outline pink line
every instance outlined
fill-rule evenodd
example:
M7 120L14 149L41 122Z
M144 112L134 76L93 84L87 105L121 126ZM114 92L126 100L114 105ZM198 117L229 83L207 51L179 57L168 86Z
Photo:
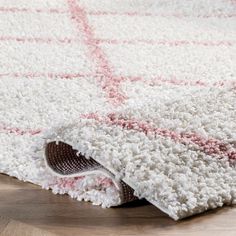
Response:
M236 81L234 80L224 80L211 82L207 82L203 80L194 80L188 79L182 80L178 79L174 76L170 76L170 78L169 79L159 76L149 81L147 80L143 82L151 86L159 86L163 84L170 84L174 85L181 86L206 87L222 87L226 86L235 87L236 89ZM144 80L142 78L138 79L138 76L135 81L140 81Z
M67 10L51 8L47 9L40 9L36 8L36 9L27 8L11 7L0 7L0 12L18 13L47 13L51 14L52 13L61 14L68 13L68 11Z
M15 41L21 43L48 43L46 44L53 43L60 43L69 44L74 43L79 41L78 39L64 38L51 38L33 37L20 37L4 36L0 36L0 41Z
M167 17L184 18L190 17L197 18L231 18L236 17L236 14L213 14L195 15L191 15L178 13L166 14L157 14L149 12L122 12L102 11L88 11L87 13L88 15L99 16L127 16L132 17L136 16L143 17L162 17L169 18ZM24 13L47 13L51 14L52 13L59 14L63 14L68 13L68 11L61 9L50 8L48 9L41 9L37 8L33 9L29 8L9 7L0 7L0 12L19 13L17 12Z
M0 132L4 132L11 133L18 135L26 135L24 134L34 135L38 134L42 132L43 131L39 129L33 130L27 129L29 130L24 130L19 128L9 127L4 126L0 126Z
M147 12L118 12L100 11L89 11L88 13L89 15L100 16L105 16L109 15L116 16L127 16L131 17L135 16L146 17L163 17L167 18L169 17L184 18L188 17L199 18L229 18L236 17L236 14L213 14L195 15L191 15L178 13L166 14L158 14Z
M101 117L94 113L90 114L85 114L81 115L81 118L90 119L96 120L96 121L110 125L114 125L122 127L124 129L130 130L134 130L138 132L142 132L146 135L150 133L166 138L169 138L176 142L186 145L193 144L199 147L199 150L203 152L208 155L215 155L227 158L231 160L236 160L236 152L235 148L231 147L231 145L223 142L223 141L213 138L205 138L198 134L193 132L191 133L178 133L169 129L153 127L151 124L145 121L139 121L132 119L124 119L126 118L116 116L113 112L106 117ZM4 127L0 127L0 131L5 131L19 135L29 134L34 136L42 131L40 129L34 130L23 130L19 128L11 128L2 126Z
M194 45L203 46L234 46L236 43L236 41L232 40L208 41L183 40L148 40L142 39L128 40L106 39L93 39L93 43L97 45L100 44L127 44L131 45L136 44L143 44L158 45L169 46L173 47L178 46ZM0 41L15 41L21 43L57 43L67 44L78 43L79 41L78 39L68 38L53 38L31 37L20 37L4 36L0 36Z
M206 41L186 40L173 40L175 41L169 40L150 40L140 39L122 40L112 39L97 39L97 43L100 44L131 44L129 45L138 44L146 44L155 45L172 46L182 46L189 45L208 46L234 46L236 43L236 41L232 40L228 40L212 41Z
M94 35L93 30L90 26L87 18L85 10L77 5L75 0L67 0L67 1L72 18L76 24L79 35L82 31L84 37L83 41L88 47L89 51L89 55L95 64L97 68L96 74L100 83L110 102L115 105L118 105L124 102L126 98L119 90L120 84L121 79L114 76L112 68L109 63L107 59L105 54L97 44Z
M230 144L225 143L219 140L212 138L205 138L195 133L178 133L174 131L162 128L158 128L154 127L149 123L145 121L139 121L131 119L124 119L126 118L116 116L114 113L110 114L106 117L100 117L96 114L92 113L87 115L82 115L82 118L93 119L98 121L102 123L119 126L125 129L129 130L133 130L147 134L149 133L153 133L160 136L171 139L176 142L186 145L193 144L199 147L200 151L201 151L208 155L217 155L221 157L225 157L231 160L236 160L236 150L231 147Z
M133 83L137 82L141 82L145 84L153 87L154 86L160 86L164 84L169 84L177 86L208 87L223 87L227 86L234 87L236 88L236 81L232 80L224 80L212 82L208 82L201 80L196 80L186 79L182 80L178 79L174 76L170 76L170 78L166 78L161 76L158 76L154 78L149 80L145 80L145 79L141 77L125 76L121 76L119 82L131 81ZM67 79L72 80L70 79L86 78L90 77L93 78L97 76L96 74L92 74L70 73L45 73L37 72L19 73L15 72L17 73L8 73L0 74L0 78L8 77L17 78L26 78L30 79L39 78L43 77L51 79Z
M58 177L54 183L50 184L50 187L53 188L53 186L58 185L56 186L62 189L66 188L72 190L76 191L78 187L78 182L82 181L88 174L85 173L83 176L75 177L66 177L60 178ZM98 176L96 179L97 179L96 183L104 188L106 188L114 185L114 184L111 178ZM78 173L79 175L79 172Z
M90 74L86 74L74 73L75 74L69 73L44 73L31 72L27 73L10 73L0 74L0 78L3 77L7 77L22 78L20 77L27 78L35 78L44 77L52 79L60 78L61 79L71 79L82 78L94 76L95 75Z
M124 81L130 81L133 83L137 82L141 82L145 84L153 87L156 86L160 86L164 84L168 84L176 86L182 86L201 87L214 87L218 88L223 87L227 87L235 88L236 90L236 81L234 80L221 80L217 81L207 82L203 80L179 79L178 80L175 76L171 76L168 78L166 78L162 76L158 76L152 79L145 80L144 78L140 77L136 76L138 77L126 76L128 77L124 77Z

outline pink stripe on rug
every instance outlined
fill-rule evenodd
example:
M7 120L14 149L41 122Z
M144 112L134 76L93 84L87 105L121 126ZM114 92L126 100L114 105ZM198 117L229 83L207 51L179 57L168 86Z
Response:
M66 38L51 38L33 37L22 37L4 36L0 36L0 41L14 41L20 43L46 43L48 44L53 43L57 44L55 43L69 44L78 42L78 39Z
M77 5L75 0L67 0L68 4L71 14L73 20L75 21L78 32L83 34L83 41L88 47L89 52L89 56L95 64L97 68L96 73L98 77L98 81L100 82L102 88L107 95L110 102L115 105L119 105L124 102L126 98L119 90L120 85L120 81L113 75L113 70L108 61L105 54L97 44L94 35L93 31L89 24L86 14L85 10Z
M33 130L29 129L23 129L15 127L9 127L1 125L0 126L0 132L13 133L11 134L22 135L35 135L41 133L42 131L41 129L37 129Z
M223 40L207 41L187 40L148 40L142 39L126 40L106 39L97 39L97 43L118 44L129 44L131 45L140 43L143 44L157 45L172 46L170 47L179 46L193 45L202 46L213 46L211 47L220 46L234 46L236 43L236 41L232 40Z
M185 18L189 17L196 18L231 18L236 17L236 14L232 13L226 14L216 14L207 14L191 15L187 14L175 13L157 14L149 12L127 12L107 11L88 11L87 13L88 15L99 16L125 16L132 17L136 16L141 17L161 17L168 18L172 17L179 18ZM44 9L36 8L30 8L10 7L0 7L0 12L18 13L47 13L51 14L52 13L61 14L70 13L66 10L53 8Z
M202 87L223 87L228 86L235 87L236 89L236 81L232 80L223 80L217 81L207 82L203 80L179 79L178 79L174 76L169 76L169 78L167 78L163 76L158 76L152 79L146 80L142 77L138 76L137 77L133 76L119 76L121 77L117 77L117 82L121 83L122 82L129 81L133 83L137 82L141 82L147 85L152 86L160 86L165 84L169 84L177 86L181 86ZM26 78L30 79L39 78L43 77L51 79L74 79L91 77L95 78L98 76L95 74L71 73L62 73L44 72L46 73L40 72L30 72L24 73L14 72L12 73L6 73L0 74L0 78L8 77L19 78ZM147 77L149 76L145 76L143 77Z
M0 8L0 12L9 13L50 13L48 14L54 13L61 14L68 13L68 11L67 10L52 8L45 9L33 8L28 8L12 7L7 7L1 6Z
M208 155L216 155L220 157L225 157L231 160L236 160L236 150L228 144L223 142L223 141L212 138L205 138L200 135L196 133L178 133L169 129L161 128L154 127L145 121L139 121L131 119L126 119L121 117L117 117L113 112L106 117L100 117L96 114L92 113L87 115L83 115L82 117L88 119L93 119L106 124L119 126L125 129L129 130L133 130L147 134L150 133L174 140L176 142L183 143L181 144L187 145L192 143L198 146L201 151Z
M149 40L141 39L129 40L107 39L97 39L97 38L92 40L95 45L102 44L126 44L130 45L139 44L143 44L158 45L174 47L185 46L191 45L208 47L227 46L234 46L236 43L236 41L232 40L216 40L212 41L212 40L205 41L197 40L199 41L193 40ZM41 43L52 44L50 43L59 44L67 44L78 43L79 41L78 39L74 38L53 38L31 37L20 37L4 36L0 36L0 41L14 41L20 43ZM108 61L101 59L105 57L103 57L98 60L103 60L101 65L104 67L106 65L106 67L109 68L108 64L104 64ZM96 61L98 58L99 54L96 55ZM111 69L110 72L108 73L111 73Z
M23 78L21 77L26 78L32 79L35 78L44 77L52 79L60 78L61 79L73 79L80 78L91 77L95 76L91 74L73 73L56 73L50 72L46 73L38 72L18 73L17 72L15 73L8 73L0 74L0 77L6 77Z

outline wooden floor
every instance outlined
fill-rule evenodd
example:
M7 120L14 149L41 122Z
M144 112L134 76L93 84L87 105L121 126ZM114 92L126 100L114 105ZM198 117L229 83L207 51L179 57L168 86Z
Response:
M177 222L174 221L153 206L143 201L123 207L107 209L103 209L97 206L93 206L89 203L81 202L72 199L67 196L55 195L49 191L43 190L39 187L28 183L23 183L13 178L4 175L0 175L0 236L26 236L30 235L37 236L67 235L72 236L80 235L84 236L89 235L98 235L103 236L114 235L163 235L167 236L178 235L186 235L190 236L195 235L203 235L226 236L236 235L236 207L226 207L206 213Z

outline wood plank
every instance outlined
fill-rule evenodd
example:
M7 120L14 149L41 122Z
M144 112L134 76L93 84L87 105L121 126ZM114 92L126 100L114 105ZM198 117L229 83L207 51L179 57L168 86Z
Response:
M94 206L90 203L80 202L76 201L65 195L54 195L49 191L43 190L39 187L28 183L23 183L17 180L7 176L0 175L0 215L57 234L64 235L120 235L166 235L170 236L175 235L186 235L190 236L201 235L201 236L208 235L222 236L226 234L230 236L236 235L236 226L235 222L236 218L236 207L226 207L208 212L200 215L176 222L171 219L159 210L153 206L144 201L127 205L123 207L104 209L98 206Z
M12 220L7 219L2 217L0 217L0 219L5 221L8 222L5 226L0 233L0 236L55 236L55 234L54 234L38 228Z
M1 216L0 217L0 236L1 234L1 233L5 228L10 221L10 220L5 218Z

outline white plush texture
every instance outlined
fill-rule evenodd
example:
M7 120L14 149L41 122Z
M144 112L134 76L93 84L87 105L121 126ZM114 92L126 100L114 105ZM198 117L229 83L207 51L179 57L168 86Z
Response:
M66 193L79 200L88 200L105 207L116 205L121 202L119 189L114 185L99 188L98 175L88 175L81 181L76 181L76 188L64 187L57 183L64 180L47 169L43 157L44 146L51 140L60 140L66 142L87 156L95 159L135 189L135 194L141 198L145 198L176 220L191 215L227 204L236 204L236 173L234 160L229 161L228 154L236 150L236 3L230 0L98 0L16 0L12 1L0 0L0 168L0 172L52 189L56 193ZM192 142L184 143L151 131L147 135L139 128L123 127L117 123L113 124L107 120L107 114L114 114L118 120L148 123L152 127L178 133L195 133L204 140L214 139L227 145L227 151L220 153L208 153ZM34 130L43 132L31 135ZM86 118L83 114L95 114L90 116Z

